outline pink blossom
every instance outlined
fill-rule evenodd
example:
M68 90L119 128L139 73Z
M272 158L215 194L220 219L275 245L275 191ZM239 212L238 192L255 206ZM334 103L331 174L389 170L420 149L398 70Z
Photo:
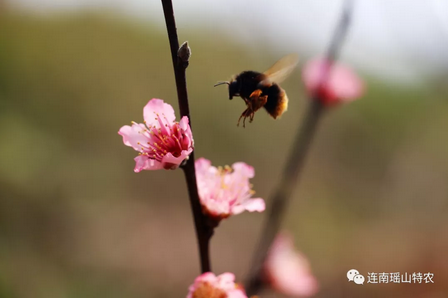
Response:
M264 270L266 279L272 287L279 292L291 296L295 296L308 297L314 295L318 289L317 281L311 272L309 263L304 255L294 249L293 241L290 235L282 233L278 235L271 247L267 258L265 264Z
M132 122L132 126L126 125L121 127L118 133L123 137L123 141L126 146L133 147L140 154L134 159L136 163L134 170L136 172L143 170L175 169L190 155L193 150L193 139L188 117L184 116L180 122L175 122L175 114L171 105L165 103L160 99L151 99L143 110L144 124Z
M317 96L324 104L329 105L341 102L353 101L363 95L364 89L364 85L361 79L349 68L333 62L330 69L330 62L324 59L316 59L308 62L305 66L302 73L302 78L305 84L307 90L310 95L316 94ZM322 77L328 70L329 72L326 76L325 84L321 84Z
M224 273L218 276L210 272L206 272L196 278L193 284L189 288L189 292L186 298L247 298L247 297L243 290L234 282L235 278L234 274L230 273Z
M256 211L261 212L265 210L265 204L263 199L259 198L250 198L254 193L248 180L254 177L254 168L242 162L233 163L232 167L227 166L223 168L221 167L217 168L211 165L210 161L201 157L195 162L198 190L204 213L215 219L222 219L234 214L238 214L246 210L251 212Z

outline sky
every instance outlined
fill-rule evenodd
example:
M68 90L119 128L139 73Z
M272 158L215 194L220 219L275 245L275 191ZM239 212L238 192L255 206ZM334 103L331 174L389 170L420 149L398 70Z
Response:
M352 24L342 52L341 60L364 72L368 73L380 79L409 84L415 84L429 77L448 73L448 0L355 0L354 14ZM329 42L343 4L343 0L227 0L223 1L209 0L173 0L178 26L194 26L212 30L228 30L242 42L250 45L252 40L267 45L262 50L284 54L297 51L309 55L323 54ZM154 0L10 0L11 4L18 8L43 14L81 10L107 10L164 26L163 14L160 1Z

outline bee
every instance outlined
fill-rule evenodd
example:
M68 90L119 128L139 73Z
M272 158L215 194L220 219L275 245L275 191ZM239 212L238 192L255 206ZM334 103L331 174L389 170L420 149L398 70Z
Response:
M275 119L283 114L287 110L288 104L288 98L285 91L278 85L289 76L298 63L298 54L289 54L279 60L266 71L262 73L254 71L244 71L234 77L229 81L218 82L214 87L225 84L229 85L228 86L229 97L230 101L235 95L241 97L244 101L247 107L238 119L237 125L238 127L242 118L243 120L243 128L247 117L250 123L253 121L255 113L262 107Z

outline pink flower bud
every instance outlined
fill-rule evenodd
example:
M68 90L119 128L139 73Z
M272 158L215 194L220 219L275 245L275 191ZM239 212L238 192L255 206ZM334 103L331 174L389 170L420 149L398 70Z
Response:
M190 155L193 150L193 138L189 122L188 117L184 116L180 122L175 122L175 115L172 106L159 99L151 99L143 110L145 124L141 124L133 122L131 127L126 125L119 130L118 134L122 135L124 144L133 148L140 153L135 159L136 164L134 169L135 173L144 170L175 169Z
M211 165L210 161L200 157L195 163L199 196L204 213L216 220L226 218L232 215L241 213L246 210L251 212L256 211L261 212L265 210L265 203L263 199L259 198L250 198L254 193L252 186L249 182L249 179L254 177L254 169L250 166L242 162L233 163L232 167L227 166L223 168L217 168Z
M243 289L234 282L235 278L234 274L230 273L224 273L218 276L210 272L207 272L197 277L194 282L189 288L189 292L186 298L247 298L247 297Z
M362 80L349 68L336 63L330 65L329 61L322 59L316 59L308 62L303 69L302 76L305 86L310 96L314 96L314 95L326 105L331 105L343 102L353 101L363 95L364 87ZM322 85L322 78L326 81Z
M318 284L311 272L309 263L305 256L294 249L293 241L291 236L287 234L279 234L272 245L269 252L268 256L264 265L264 271L266 280L271 286L271 287L279 292L289 296L307 297L312 296L318 291Z

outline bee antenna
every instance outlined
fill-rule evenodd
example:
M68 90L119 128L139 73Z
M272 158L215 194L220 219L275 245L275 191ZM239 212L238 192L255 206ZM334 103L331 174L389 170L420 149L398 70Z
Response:
M218 82L218 83L214 85L214 87L225 84L230 85L230 83L226 81L222 81L224 82Z

